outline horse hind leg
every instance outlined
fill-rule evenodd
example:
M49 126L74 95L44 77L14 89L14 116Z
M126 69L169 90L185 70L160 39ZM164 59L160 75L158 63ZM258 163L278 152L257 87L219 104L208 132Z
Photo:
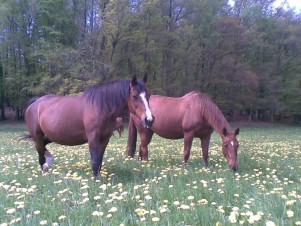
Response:
M193 134L189 133L184 133L184 147L183 160L182 167L184 168L186 165L190 156L190 153L193 140L194 137Z
M43 174L49 170L49 169L53 165L54 157L51 153L46 147L47 144L52 143L52 142L49 138L45 136L44 139L44 152L45 162L42 166L42 174Z
M51 142L47 137L41 136L38 138L34 139L36 149L38 153L39 157L39 163L41 167L42 171L42 175L43 174L48 171L51 166L52 166L54 159L53 155L50 152L45 146L49 143L51 143Z

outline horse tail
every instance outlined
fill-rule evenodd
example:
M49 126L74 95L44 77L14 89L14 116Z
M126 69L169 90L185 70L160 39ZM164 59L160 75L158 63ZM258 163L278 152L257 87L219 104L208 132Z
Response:
M18 140L17 139L18 144L21 140L29 140L27 141L32 140L33 140L31 135L29 134L24 135L20 136Z
M135 155L136 150L137 136L137 129L134 123L132 116L130 116L130 119L128 127L128 134L127 147L126 151L127 156L129 156L133 158Z

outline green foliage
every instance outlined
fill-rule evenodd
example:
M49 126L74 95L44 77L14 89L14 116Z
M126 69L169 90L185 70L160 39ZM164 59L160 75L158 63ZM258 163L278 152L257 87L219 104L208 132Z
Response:
M3 95L16 107L22 107L23 99L51 92L59 94L75 94L82 91L86 84L90 84L94 81L103 81L130 77L134 74L141 75L148 74L149 87L152 93L175 96L180 96L192 90L199 90L211 96L223 110L233 116L236 112L246 110L251 111L272 112L271 116L289 117L298 122L301 116L300 79L301 35L300 15L289 9L281 8L274 9L272 0L248 1L235 0L232 7L227 1L213 0L193 0L189 1L179 0L142 0L138 1L118 0L101 1L89 0L84 1L72 0L48 0L10 1L0 0L0 48L4 87Z

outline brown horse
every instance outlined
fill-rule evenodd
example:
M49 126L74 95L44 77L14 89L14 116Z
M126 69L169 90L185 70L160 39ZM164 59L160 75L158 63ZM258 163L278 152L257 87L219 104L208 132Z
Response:
M214 129L218 132L222 139L222 148L223 154L227 160L230 168L234 170L238 170L237 156L238 142L235 136L239 134L239 128L232 132L231 127L219 109L210 98L198 92L191 92L180 98L175 98L156 95L150 95L149 104L153 114L156 119L151 129L143 128L139 123L139 118L132 114L130 115L128 142L127 147L127 152L128 156L134 157L136 149L137 133L137 129L141 140L139 155L143 160L148 160L148 150L147 146L150 142L154 133L164 138L171 139L179 139L184 138L184 158L183 165L185 165L189 159L192 142L194 137L200 138L201 142L203 159L206 167L208 167L208 149L211 136Z
M121 127L122 123L118 117L128 108L132 114L139 118L143 126L148 127L152 126L154 119L148 105L148 94L145 86L146 78L143 83L137 80L135 75L132 80L122 80L114 81L93 86L89 88L80 96L65 96L47 95L39 98L29 105L25 113L26 122L30 135L23 136L21 139L31 138L34 142L39 155L39 162L43 172L47 171L53 162L53 156L45 146L49 143L54 142L59 144L72 146L83 144L88 142L91 158L93 174L96 177L100 171L105 150L113 131Z

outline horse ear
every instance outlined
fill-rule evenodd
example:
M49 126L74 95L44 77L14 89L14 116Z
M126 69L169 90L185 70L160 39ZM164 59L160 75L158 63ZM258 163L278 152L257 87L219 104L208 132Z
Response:
M144 73L143 81L146 85L147 81L147 73Z
M138 76L134 75L131 82L131 85L136 85L137 83L137 77Z
M239 128L236 128L235 133L235 135L238 135L240 130Z
M224 126L223 131L223 135L226 136L227 136L228 133L226 128Z

